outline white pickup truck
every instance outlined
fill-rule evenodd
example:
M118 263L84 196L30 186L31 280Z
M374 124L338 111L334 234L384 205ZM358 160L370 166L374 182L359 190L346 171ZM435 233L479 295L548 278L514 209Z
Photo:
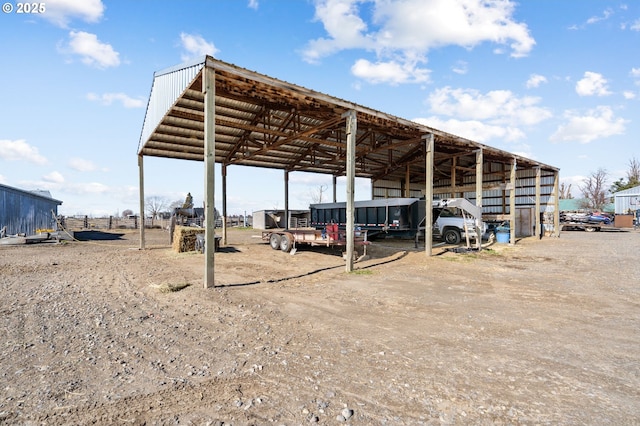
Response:
M458 244L465 238L476 240L479 232L481 238L487 229L486 224L481 220L482 210L463 198L455 198L453 199L433 200L433 214L438 216L432 227L432 231L433 238L439 239L449 244Z

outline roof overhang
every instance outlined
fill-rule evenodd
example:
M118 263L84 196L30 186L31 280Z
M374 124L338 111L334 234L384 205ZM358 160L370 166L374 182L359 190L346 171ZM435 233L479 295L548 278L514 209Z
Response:
M434 180L439 178L438 173L455 159L456 167L469 167L469 173L474 173L475 153L482 148L484 162L515 163L521 168L539 167L555 172L557 168L448 133L264 75L207 56L196 61L180 65L155 73L138 150L139 155L204 161L204 116L203 71L206 66L215 71L215 161L224 165L239 165L328 174L340 176L345 174L346 146L345 112L356 111L357 123L355 176L375 179L404 180L410 169L412 182L425 182L425 135L433 133L435 143Z

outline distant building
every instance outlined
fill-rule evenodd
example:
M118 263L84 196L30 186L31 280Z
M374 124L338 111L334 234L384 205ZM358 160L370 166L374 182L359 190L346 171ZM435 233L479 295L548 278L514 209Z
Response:
M615 211L616 214L631 214L635 212L640 209L640 186L636 186L625 190L619 191L613 194L614 197Z
M50 192L41 190L32 191L28 191L0 184L0 229L6 226L6 233L11 235L22 233L29 235L35 234L38 229L56 229L56 218L58 214L58 207L63 202L52 198Z

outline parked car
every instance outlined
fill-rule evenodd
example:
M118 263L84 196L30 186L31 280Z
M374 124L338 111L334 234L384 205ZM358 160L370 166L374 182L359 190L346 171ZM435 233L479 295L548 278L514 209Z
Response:
M594 223L592 222L596 222L606 224L610 224L612 221L610 217L605 215L597 214L593 214L589 216L588 221Z
M465 232L465 220L459 208L434 208L434 215L438 215L432 229L434 238L439 239L449 244L458 244L468 235L470 239L477 239L476 224L473 216L467 216L466 221L466 235ZM481 236L486 232L487 228L485 223L481 221Z

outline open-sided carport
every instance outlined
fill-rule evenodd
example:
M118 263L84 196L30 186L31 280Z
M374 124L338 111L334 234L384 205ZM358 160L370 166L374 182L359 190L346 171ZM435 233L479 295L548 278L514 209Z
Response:
M558 189L559 169L423 125L251 71L205 56L199 60L169 68L155 73L138 149L140 185L140 211L144 212L144 155L205 162L205 247L214 247L214 166L216 162L222 165L222 216L226 218L226 185L227 167L236 165L283 169L285 214L288 218L288 174L295 171L322 173L346 177L347 225L347 272L353 269L353 210L355 177L371 178L374 188L377 182L397 182L407 196L418 186L430 206L435 194L447 197L474 193L476 206L483 206L483 194L494 194L491 208L500 208L511 222L511 241L515 241L515 214L517 198L534 199L536 236L541 233L540 213L542 204L554 212L554 233L558 233ZM205 250L205 288L214 286L214 250ZM425 236L431 235L431 209L427 209ZM517 186L517 171L529 171L520 177L527 186ZM431 238L425 238L426 254L431 255ZM140 228L140 248L145 246L144 227ZM226 228L222 228L223 245L226 241Z

